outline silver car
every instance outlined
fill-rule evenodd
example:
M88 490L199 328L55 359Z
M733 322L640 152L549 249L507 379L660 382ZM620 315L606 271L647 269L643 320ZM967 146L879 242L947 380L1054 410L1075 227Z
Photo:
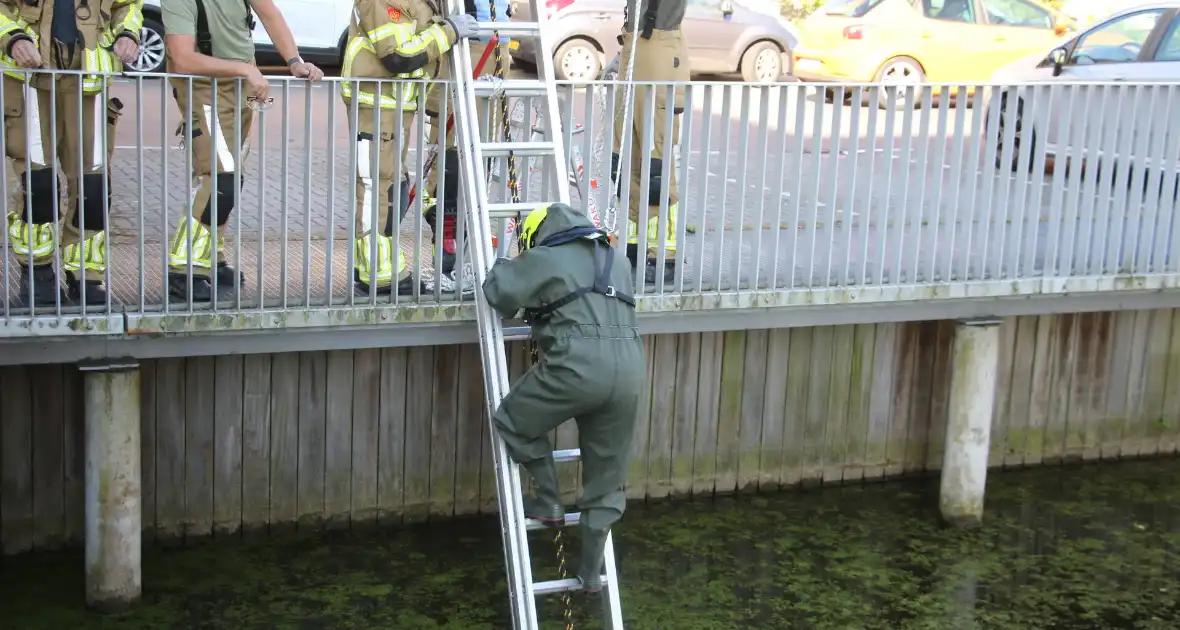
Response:
M792 52L800 40L797 28L779 15L756 11L749 5L731 0L689 0L681 30L688 43L692 74L721 74L740 73L746 82L769 83L778 81L792 72ZM559 79L577 81L598 80L604 65L621 49L616 39L622 30L624 5L629 0L546 0L545 5L549 13L547 27L553 31L555 72ZM522 39L512 54L514 58L530 63L535 59L533 40ZM514 0L512 20L533 21L528 1Z

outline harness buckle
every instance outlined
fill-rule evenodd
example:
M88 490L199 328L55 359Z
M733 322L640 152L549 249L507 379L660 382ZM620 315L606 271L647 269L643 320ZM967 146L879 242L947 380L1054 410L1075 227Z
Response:
M616 297L616 290L614 286L607 285L604 295L612 298Z

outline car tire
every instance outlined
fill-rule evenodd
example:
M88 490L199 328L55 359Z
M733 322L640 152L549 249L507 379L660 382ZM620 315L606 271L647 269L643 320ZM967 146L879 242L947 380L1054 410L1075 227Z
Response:
M602 72L603 66L602 55L592 42L584 39L576 38L565 42L555 51L554 58L555 75L559 80L572 81L591 81L598 80Z
M878 92L877 104L880 109L904 109L906 105L906 93L904 88L908 85L919 84L926 80L922 66L914 59L903 55L888 60L880 66L874 76L874 83L884 84ZM898 86L895 90L886 89L892 86ZM920 100L916 91L914 100Z
M127 65L127 69L137 72L152 73L163 72L165 63L165 32L163 24L158 20L145 16L141 30L141 43L139 56L135 63Z
M768 84L780 81L784 73L782 66L781 51L777 45L768 41L759 41L750 46L743 54L740 65L741 74L745 82L750 83Z

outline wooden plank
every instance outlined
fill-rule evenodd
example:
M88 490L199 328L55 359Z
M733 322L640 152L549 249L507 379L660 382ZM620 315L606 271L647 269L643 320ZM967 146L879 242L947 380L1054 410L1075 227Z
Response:
M822 483L823 478L824 450L826 442L826 431L829 418L828 407L831 382L834 326L821 326L814 329L810 366L810 374L803 442L803 453L801 469L801 482L806 485Z
M244 364L242 355L224 355L216 357L214 371L215 390L214 410L214 426L215 432L213 490L214 502L213 526L215 534L227 534L240 531L242 523L242 474L243 454L242 431L244 400Z
M378 467L377 498L378 520L383 526L403 522L405 495L405 460L407 389L409 366L409 348L392 348L381 350L381 366L380 407L378 417Z
M1018 318L1005 318L1001 326L996 390L989 446L989 467L997 467L1003 465L1007 442L1008 420L1010 410L1009 406L1012 390L1013 367L1015 360L1015 345L1018 326Z
M1168 309L1150 310L1150 330L1148 334L1147 354L1141 417L1142 426L1138 452L1140 456L1157 454L1161 442L1167 422L1164 416L1164 405L1168 383L1167 379L1168 355L1172 340L1172 314Z
M430 429L429 504L429 516L452 516L454 512L456 451L457 443L457 425L459 362L459 345L449 345L435 347L435 365Z
M1164 432L1160 440L1158 450L1161 454L1168 453L1175 453L1180 447L1180 384L1180 350L1180 309L1173 309L1171 313L1172 329L1168 355L1167 376L1167 385L1163 410L1165 422Z
M651 387L650 427L648 453L647 488L647 496L653 498L663 498L671 493L672 417L674 410L674 399L676 387L678 339L675 334L655 335L653 369Z
M1083 394L1086 420L1084 432L1082 457L1086 460L1097 460L1101 454L1101 431L1105 416L1107 383L1112 354L1115 350L1112 341L1114 316L1109 312L1082 314L1081 333L1083 342L1089 338L1091 348L1086 360L1083 382Z
M1032 381L1037 365L1038 329L1040 325L1040 318L1033 316L1016 318L1016 343L1012 359L1012 383L1011 392L1008 396L1008 420L1007 443L1004 448L1004 466L1024 466L1024 455L1029 436L1029 426L1034 412L1032 403L1033 389L1038 385Z
M376 522L378 518L379 456L380 447L381 369L381 349L366 348L353 351L352 356L351 460L349 510L352 524Z
M715 493L731 493L737 488L737 475L740 440L742 389L744 377L745 350L747 331L730 331L723 334L722 364L720 379L716 474Z
M901 325L894 323L875 324L875 335L872 354L872 366L869 410L868 415L868 435L866 441L864 479L875 479L884 476L888 463L888 449L893 410L893 395L897 361L896 356L899 342L898 337Z
M763 492L778 490L784 475L784 438L786 425L788 369L789 364L791 328L778 328L769 331L766 361L766 381L763 399L761 444L759 462L758 489ZM680 378L679 383L687 382Z
M1032 362L1032 369L1029 379L1031 384L1027 407L1028 419L1026 428L1020 440L1021 449L1019 465L1035 465L1041 462L1044 448L1045 432L1051 410L1056 374L1056 349L1059 344L1053 343L1056 334L1057 324L1056 316L1037 316L1035 320L1035 340L1031 345L1033 351ZM1026 338L1022 331L1019 343L1023 344Z
M1148 337L1152 312L1148 310L1135 311L1135 321L1131 345L1125 349L1131 354L1128 384L1126 411L1124 418L1124 432L1120 452L1121 457L1136 457L1140 454L1142 442L1146 440L1147 434L1146 421L1143 416L1143 401L1146 384L1146 372L1148 361Z
M911 386L907 436L905 444L905 458L904 473L917 473L926 470L926 456L931 422L932 386L934 382L934 364L938 331L938 322L922 322L918 324L918 346L916 350L916 368Z
M914 323L899 324L897 335L897 344L892 353L895 362L891 396L891 417L886 452L885 476L894 476L902 474L906 470L907 438L912 419L911 399L915 386L918 353L920 344L920 324Z
M655 354L655 335L649 335L642 338L646 372L644 385L641 391L638 406L625 491L627 498L634 499L642 499L646 497L647 485L647 475L648 451L651 422L651 399Z
M156 364L157 407L156 420L157 451L156 456L156 514L157 538L169 542L183 539L185 510L185 437L186 363L184 359L159 359Z
M482 361L479 346L474 344L463 344L460 348L459 362L458 423L455 482L455 514L475 514L479 509L481 482L483 441L487 415L484 399ZM485 467L490 473L495 471L489 461ZM577 466L567 466L575 471Z
M299 515L299 414L301 378L300 353L282 353L273 355L272 362L270 390L271 394L271 445L270 490L271 496L270 527L272 532L278 529L285 530L292 527Z
M414 347L409 350L407 382L406 386L405 449L404 487L405 491L404 518L410 521L422 521L428 517L430 504L430 484L432 395L434 381L437 377L435 366L435 347Z
M808 418L808 393L810 388L812 348L815 328L796 328L791 330L787 372L786 393L786 404L784 412L783 459L783 473L780 479L780 486L791 486L801 482L803 465L805 432Z
M327 374L327 357L325 352L300 352L300 372L299 383L297 488L298 526L315 529L322 525L324 517L325 483L326 388Z
M1127 405L1132 357L1131 348L1133 342L1136 314L1132 311L1121 311L1115 314L1113 338L1115 348L1111 358L1110 377L1107 384L1107 388L1105 421L1100 432L1101 452L1101 459L1118 458L1121 453L1125 422L1128 412Z
M63 371L63 399L65 406L66 435L65 440L65 489L67 536L70 541L83 540L84 522L84 491L85 449L83 404L72 405L69 400L78 393L72 390L81 386L80 372L72 367ZM156 420L157 406L156 361L143 361L139 367L140 376L141 452L141 515L142 523L141 540L143 545L150 546L154 540L155 533L156 461ZM77 523L69 507L72 501L78 501ZM76 385L67 375L72 372L80 376Z
M694 447L692 492L694 496L713 494L716 465L717 433L723 341L723 333L701 333L700 372L697 382L698 396L696 437Z
M214 366L214 357L205 357L192 357L187 360L185 386L185 503L184 534L186 540L212 535L213 509L214 404L216 396Z
M701 333L680 334L677 343L676 385L673 416L672 461L671 475L672 490L675 494L684 495L691 493L693 482L693 456L695 444L697 419L698 381L700 371L701 349Z
M760 472L764 404L767 375L767 362L770 330L747 330L744 356L743 377L741 384L739 444L737 467L737 490L742 491L752 491L757 490Z
M842 482L856 482L863 479L867 462L866 456L870 425L869 417L873 387L873 369L876 326L872 324L861 324L854 327L852 346L852 356L849 379L849 402L847 414L845 445L846 463L842 475Z
M935 341L932 361L933 371L930 389L930 401L926 431L926 459L924 468L928 471L941 470L949 410L949 399L953 366L953 352L955 329L955 321L945 320L935 323Z
M324 517L328 527L345 527L351 522L353 462L354 452L353 428L354 370L354 351L329 351L326 363L326 404L324 478ZM376 360L374 356L374 373L376 370Z
M1072 384L1074 366L1077 359L1077 316L1072 314L1057 315L1057 325L1053 338L1053 389L1049 412L1049 420L1045 427L1045 448L1042 461L1046 463L1057 463L1065 459L1065 438L1069 423L1069 402Z
M1079 461L1083 458L1086 447L1086 433L1091 414L1090 403L1090 391L1093 378L1092 373L1094 369L1094 354L1097 350L1094 327L1096 318L1094 313L1085 313L1076 315L1073 330L1075 338L1069 393L1068 421L1065 434L1065 461Z
M0 538L5 555L32 550L34 542L33 449L33 427L31 393L28 368L24 366L0 367L0 416Z
M32 434L32 449L33 545L35 549L50 549L60 547L64 542L64 424L62 391L62 366L54 364L28 366L31 390Z
M822 477L823 483L837 483L842 481L847 458L847 418L850 406L852 361L855 327L851 325L841 325L833 328L831 363L825 427L825 435Z
M61 374L61 398L66 425L65 472L66 540L76 547L83 544L86 534L86 439L85 394L83 390L83 377L77 368L66 367ZM156 396L156 361L144 361L142 379L145 374L147 380L139 382L140 394L150 401L151 409L143 409L143 418L152 420L144 423L144 431L150 431L151 435L139 443L142 458L144 493L151 492L151 504L144 502L143 513L144 530L149 530L143 538L143 544L149 545L156 542L156 415L158 404ZM151 394L142 392L147 388L151 388Z
M242 515L243 527L247 532L264 531L269 524L271 513L271 421L272 415L271 386L273 354L251 354L245 356L243 361L242 488Z

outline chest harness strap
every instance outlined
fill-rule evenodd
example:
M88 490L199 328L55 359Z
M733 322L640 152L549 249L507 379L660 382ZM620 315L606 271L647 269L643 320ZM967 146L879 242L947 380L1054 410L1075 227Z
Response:
M213 56L212 47L212 37L208 24L204 3L200 0L196 0L197 13L196 36L197 51L207 56ZM246 11L246 16L245 25L248 31L247 36L252 32L256 25L255 18L248 0L243 0Z
M566 244L579 239L591 239L594 250L595 268L596 272L593 285L579 288L559 299L535 309L525 309L523 320L530 325L547 321L556 310L576 300L589 293L596 293L621 301L634 309L635 301L631 295L617 291L614 286L609 284L615 256L605 232L598 228L583 227L568 230L550 236L538 244L539 247L553 247Z

